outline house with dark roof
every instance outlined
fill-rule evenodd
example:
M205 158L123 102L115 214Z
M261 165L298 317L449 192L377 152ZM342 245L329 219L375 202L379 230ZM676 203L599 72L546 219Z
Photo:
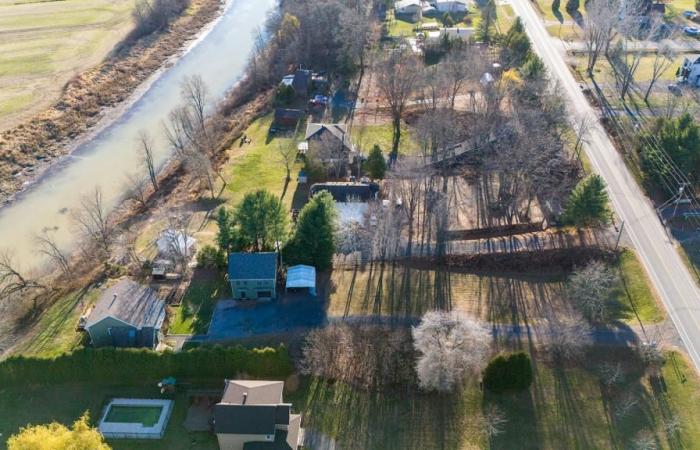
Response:
M221 400L214 408L214 428L221 450L297 450L303 438L303 430L301 426L301 415L292 413L291 404L283 403L283 391L284 383L280 381L240 380L226 380L226 386Z
M280 108L276 108L274 115L274 125L280 128L293 128L297 126L298 122L302 119L304 115L304 111L297 109Z
M307 97L309 93L312 76L312 70L297 69L294 74L287 75L282 79L281 84L286 86L290 86L293 88L296 95L303 98Z
M270 300L276 298L277 270L277 254L273 252L263 252L259 253L230 253L228 263L228 274L234 300L258 299L261 300Z
M154 348L158 342L158 334L163 324L165 317L165 301L159 298L154 290L130 279L124 278L104 291L87 318L85 329L89 333L92 344L96 347L106 346L125 347L141 347Z

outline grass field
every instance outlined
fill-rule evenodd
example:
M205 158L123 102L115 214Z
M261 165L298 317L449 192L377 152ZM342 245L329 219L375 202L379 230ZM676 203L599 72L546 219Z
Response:
M626 321L633 322L638 320L644 323L653 323L661 321L665 318L665 313L659 302L657 294L649 279L636 254L633 250L625 249L620 256L619 266L622 285L619 291L619 298L620 302L631 306L625 309L623 317Z
M216 302L220 299L230 297L230 288L223 278L218 276L208 276L198 277L195 275L185 294L180 306L171 308L169 331L170 334L206 334Z
M695 448L699 438L700 420L693 405L700 393L699 380L681 358L670 358L663 369L665 391L651 385L634 359L627 354L600 353L589 356L585 365L570 367L555 367L541 360L535 363L535 381L529 393L482 396L475 381L468 383L461 395L430 395L406 391L369 394L355 390L340 383L330 384L308 379L297 393L285 394L285 400L292 402L305 416L304 427L318 429L337 438L343 449L389 450L486 449L575 449L632 448L630 444L640 431L646 430L652 433L660 449ZM625 366L625 386L638 398L638 404L628 416L618 418L614 411L620 396L607 391L600 382L596 369L604 361L621 361ZM506 421L502 434L489 440L480 431L479 418L489 405L496 405L505 413ZM681 419L682 427L679 433L665 432L663 424L673 414Z
M0 96L3 100L0 104L0 129L10 126L21 118L50 104L71 77L101 61L132 27L131 11L135 3L131 0L64 0L60 1L0 0Z

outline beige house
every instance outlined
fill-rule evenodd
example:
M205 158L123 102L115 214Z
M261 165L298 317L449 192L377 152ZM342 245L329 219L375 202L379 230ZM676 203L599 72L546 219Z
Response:
M214 406L214 428L221 450L298 450L303 438L303 430L301 426L301 415L291 413L291 404L283 403L283 381L226 380L226 385L221 402Z

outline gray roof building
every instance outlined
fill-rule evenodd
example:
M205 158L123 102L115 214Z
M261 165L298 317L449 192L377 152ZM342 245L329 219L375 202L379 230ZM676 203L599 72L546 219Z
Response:
M351 141L350 136L345 125L341 124L311 123L307 125L305 140L308 141L315 138L319 138L327 133L341 142L349 151L354 151L354 146Z
M140 346L153 347L157 342L156 336L165 319L165 301L159 298L154 290L147 286L142 285L128 278L124 278L112 286L106 289L89 314L85 327L91 337L94 346L110 345L115 346Z
M228 272L230 280L258 280L275 279L277 274L277 254L274 252L244 253L230 253L229 258Z

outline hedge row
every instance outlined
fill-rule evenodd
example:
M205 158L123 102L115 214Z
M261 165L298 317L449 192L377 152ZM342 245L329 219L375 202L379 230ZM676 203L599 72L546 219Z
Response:
M156 380L169 376L194 379L211 378L231 378L243 373L255 378L267 377L280 379L289 375L293 368L287 349L283 346L276 348L249 349L242 347L227 347L216 346L197 348L176 353L172 352L161 353L143 349L87 348L64 354L54 358L41 358L18 356L12 357L0 363L0 386L16 384L97 381L115 383L122 383Z

